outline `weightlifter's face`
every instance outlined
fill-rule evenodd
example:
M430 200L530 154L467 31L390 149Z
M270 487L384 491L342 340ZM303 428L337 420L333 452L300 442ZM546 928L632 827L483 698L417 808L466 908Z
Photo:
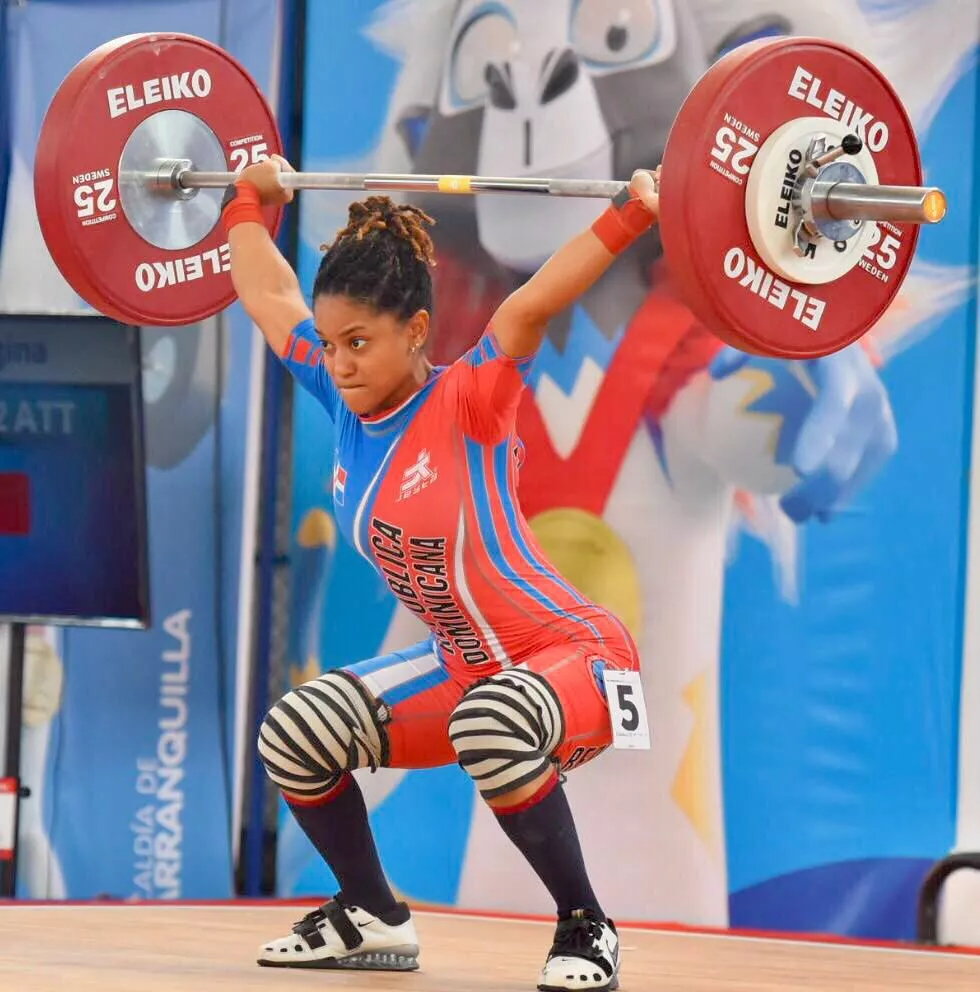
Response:
M400 395L412 381L416 353L411 350L414 344L421 344L417 318L404 322L389 313L379 313L371 307L340 295L319 295L314 302L314 316L317 332L324 346L324 359L330 376L347 406L356 414L367 415L381 412L405 398Z

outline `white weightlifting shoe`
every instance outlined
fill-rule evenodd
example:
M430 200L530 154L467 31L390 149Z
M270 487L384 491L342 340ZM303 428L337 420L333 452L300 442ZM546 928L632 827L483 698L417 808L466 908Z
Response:
M582 990L593 992L617 989L620 964L619 938L612 920L599 921L589 910L574 912L571 918L559 920L553 944L541 973L537 988L543 992L568 992Z
M408 906L401 902L389 913L384 914L390 922L381 919L356 906L351 906L335 898L305 916L292 929L290 934L261 947L257 961L260 966L302 968L404 971L418 970L418 940Z

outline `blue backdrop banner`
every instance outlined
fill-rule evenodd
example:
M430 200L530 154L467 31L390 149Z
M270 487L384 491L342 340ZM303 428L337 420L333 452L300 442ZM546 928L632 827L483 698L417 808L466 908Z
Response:
M830 357L803 362L746 358L723 348L678 301L651 238L548 330L517 425L527 448L520 495L532 527L571 582L616 610L640 643L653 746L649 752L611 752L570 775L567 786L596 886L618 918L904 937L912 935L916 887L927 865L952 847L956 826L967 472L972 427L979 13L956 0L842 0L793 8L752 0L632 3L629 37L591 3L410 1L310 6L304 170L619 177L658 163L671 122L692 85L719 55L749 38L788 32L832 38L867 54L896 86L919 133L927 181L944 187L954 208L940 227L923 230L914 266L895 303L864 342ZM385 770L361 778L386 866L398 891L426 903L549 913L550 901L455 766L426 772ZM351 548L337 541L332 512L333 426L312 399L300 393L295 406L293 680L409 644L420 631ZM435 219L437 303L429 351L437 361L456 357L475 340L495 306L566 239L589 224L604 204L551 198L413 196ZM279 892L284 895L330 892L335 882L288 815L283 815L279 847ZM486 66L505 59L515 80L538 80L553 52L568 50L579 69L546 103L515 83L512 109L486 99ZM301 281L310 288L322 243L346 222L347 197L303 198ZM634 362L637 337L662 339L665 354Z
M242 567L250 569L253 545L246 538L254 521L249 498L255 383L254 329L237 304L219 318L189 327L143 328L143 376L146 428L152 627L147 631L31 630L29 662L38 696L24 734L24 778L34 791L23 807L20 895L37 897L216 898L232 895L232 750L236 716L236 684ZM110 38L136 32L179 31L217 42L243 63L270 97L278 66L279 0L161 0L109 3L53 1L8 7L9 35L3 61L11 76L13 148L10 191L0 263L0 307L13 311L89 312L56 272L37 233L31 178L38 129L54 90L77 60Z

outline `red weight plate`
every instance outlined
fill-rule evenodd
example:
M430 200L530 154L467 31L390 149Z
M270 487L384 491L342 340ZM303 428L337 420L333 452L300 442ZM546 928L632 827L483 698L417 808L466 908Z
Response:
M660 223L668 266L691 310L723 340L745 351L788 357L815 357L836 351L856 341L876 323L898 292L912 262L920 228L916 224L889 225L882 230L882 245L869 247L860 263L840 278L817 286L791 282L768 271L754 248L747 226L745 206L746 182L754 154L774 131L789 121L814 116L840 121L860 135L874 158L880 184L922 185L922 169L914 129L897 95L875 66L857 52L819 38L780 38L747 43L719 60L696 84L673 124L662 162Z
M253 77L217 45L192 36L168 33L125 36L101 46L76 65L61 84L44 117L36 154L34 188L39 222L49 252L71 287L96 310L129 324L176 325L196 323L224 309L237 298L231 280L227 242L216 216L222 190L203 190L186 200L160 200L132 181L131 173L150 170L158 158L192 158L192 169L232 172L266 155L282 153L274 116ZM276 235L283 210L269 207L264 212L268 230Z

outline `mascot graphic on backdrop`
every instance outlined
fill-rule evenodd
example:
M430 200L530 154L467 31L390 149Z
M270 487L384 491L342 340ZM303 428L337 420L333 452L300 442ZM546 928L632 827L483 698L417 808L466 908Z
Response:
M744 528L771 549L783 597L796 598L797 524L833 520L896 450L898 439L889 399L875 368L928 329L967 293L968 275L916 263L900 301L875 329L874 340L823 359L798 363L749 357L727 348L699 324L672 292L656 237L644 238L580 302L549 328L517 425L527 450L519 488L524 509L544 548L574 584L618 613L640 644L653 748L647 752L612 751L569 776L568 787L590 866L604 899L624 918L668 918L724 926L728 915L718 688L720 627L726 552L734 530ZM930 65L918 12L902 11L909 24L871 24L853 1L796 6L792 23L753 0L677 2L666 0L398 0L379 9L369 37L400 63L386 124L370 164L376 171L618 178L659 163L671 123L691 87L715 58L739 43L769 34L817 34L863 49L877 36L883 49L870 54L898 85L921 134L961 54L947 20ZM457 358L478 336L496 305L567 239L588 225L605 205L602 201L500 196L411 196L434 217L439 258L432 358L439 363ZM547 912L550 905L482 803L466 810L466 837L454 891L459 905ZM299 525L299 552L312 570L298 607L304 663L316 642L323 584L312 577L332 556L335 540L320 510ZM305 240L314 245L342 221L337 204L314 202L304 209ZM397 608L378 651L406 646L422 636L414 618ZM376 811L412 773L381 771L363 786ZM304 168L349 168L351 163L305 163Z

